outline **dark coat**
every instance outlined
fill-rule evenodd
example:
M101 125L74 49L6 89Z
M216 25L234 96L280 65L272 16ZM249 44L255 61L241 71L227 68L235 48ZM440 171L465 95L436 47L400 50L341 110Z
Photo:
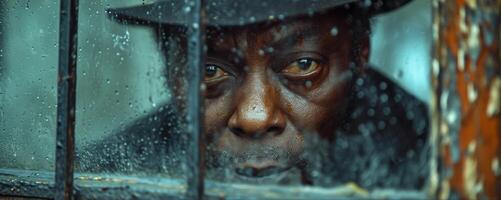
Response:
M322 180L313 182L319 185L328 185L354 182L366 188L385 187L412 189L419 189L425 184L429 171L429 151L428 136L429 128L427 106L402 89L393 82L375 70L368 70L368 72L354 80L350 107L344 125L336 132L336 139L326 147L318 144L318 154L312 156L321 161L311 167L321 171ZM84 172L100 172L146 174L173 177L179 177L185 157L186 141L183 132L185 126L174 106L164 105L157 111L136 121L113 134L77 150L77 171Z

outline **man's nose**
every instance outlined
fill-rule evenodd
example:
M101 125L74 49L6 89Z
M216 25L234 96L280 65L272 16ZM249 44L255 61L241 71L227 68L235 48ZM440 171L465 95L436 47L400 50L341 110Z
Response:
M236 107L234 112L230 118L228 124L229 129L236 135L240 137L254 139L259 139L271 136L275 136L280 134L284 131L285 125L285 118L277 105L278 97L272 85L271 85L262 77L258 74L246 77L247 79L238 92Z

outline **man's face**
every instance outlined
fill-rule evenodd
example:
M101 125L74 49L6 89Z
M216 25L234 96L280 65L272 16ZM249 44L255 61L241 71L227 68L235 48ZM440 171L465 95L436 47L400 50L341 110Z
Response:
M295 182L300 179L301 168L305 163L304 152L307 145L305 138L312 135L324 137L330 137L339 125L344 115L349 94L349 85L352 74L349 68L351 48L350 25L345 18L337 15L298 18L271 24L261 24L239 28L209 29L207 39L207 56L204 82L206 86L205 95L205 132L208 143L208 155L209 177L232 180L267 182L276 182L288 176L288 182Z

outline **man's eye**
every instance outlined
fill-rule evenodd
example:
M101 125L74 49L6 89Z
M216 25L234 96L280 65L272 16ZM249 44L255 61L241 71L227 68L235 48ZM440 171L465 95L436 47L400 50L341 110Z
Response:
M308 58L301 58L289 64L281 71L283 74L291 76L301 76L308 75L318 70L320 66L319 62L315 61L314 59Z
M205 68L205 74L204 81L207 82L215 81L220 80L228 75L227 73L218 66L213 64L207 64Z

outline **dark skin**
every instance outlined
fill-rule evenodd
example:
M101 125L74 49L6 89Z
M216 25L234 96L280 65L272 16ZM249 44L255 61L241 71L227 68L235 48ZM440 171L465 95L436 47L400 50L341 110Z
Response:
M327 139L332 138L335 129L340 125L347 107L352 72L348 66L351 60L351 26L344 15L331 12L330 14L296 18L292 20L234 28L210 30L207 39L208 48L204 81L206 87L205 94L205 131L208 141L209 163L210 169L217 169L214 177L227 180L237 180L249 182L288 182L305 181L301 175L305 164L303 156L306 147L305 136L313 134ZM361 60L368 60L368 38L365 37Z

